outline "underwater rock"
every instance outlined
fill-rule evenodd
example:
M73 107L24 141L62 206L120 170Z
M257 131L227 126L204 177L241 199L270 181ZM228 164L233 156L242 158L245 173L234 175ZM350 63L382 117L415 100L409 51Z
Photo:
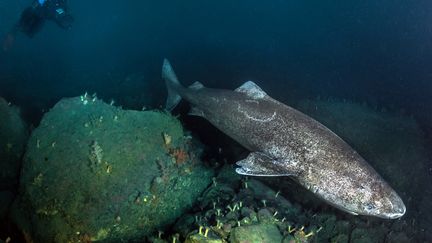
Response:
M27 126L22 119L18 108L10 105L7 101L0 97L0 169L0 191L11 189L16 185L18 178L21 158L24 151L26 142L28 138L28 131Z
M224 241L220 238L217 236L213 234L209 234L205 235L205 231L203 234L203 232L201 233L197 233L189 235L185 241L185 243L223 243Z
M292 204L280 194L280 191L276 192L261 182L255 179L250 179L252 180L248 180L249 187L253 190L255 197L255 198L259 199L264 202L264 200L267 202L271 202L281 208L290 209L292 209Z
M102 241L119 242L131 240L140 240L174 222L179 216L192 207L196 199L211 182L213 171L202 165L199 156L201 151L194 144L190 137L186 137L178 120L168 114L151 111L142 112L122 109L107 104L94 97L85 96L61 100L44 116L39 127L32 132L25 155L20 183L20 194L14 204L12 217L18 226L38 242L77 242Z
M263 208L258 211L257 216L259 221L265 223L269 223L275 220L272 213L266 208Z
M282 242L282 236L276 226L272 224L260 224L256 225L253 225L237 227L232 230L230 237L230 243L256 242L269 243L278 242Z

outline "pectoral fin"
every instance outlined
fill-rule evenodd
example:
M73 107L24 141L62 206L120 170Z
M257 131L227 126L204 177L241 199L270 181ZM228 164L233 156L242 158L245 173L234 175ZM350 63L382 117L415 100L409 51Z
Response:
M193 105L188 113L188 115L203 117L205 117L204 114L204 112L200 109L194 106Z
M285 170L282 163L278 161L271 158L263 153L257 152L251 152L245 159L241 160L236 163L240 167L235 169L238 174L253 176L289 176L294 174Z

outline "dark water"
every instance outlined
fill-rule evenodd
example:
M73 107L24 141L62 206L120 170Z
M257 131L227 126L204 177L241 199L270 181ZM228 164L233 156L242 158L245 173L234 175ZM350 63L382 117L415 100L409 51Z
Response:
M366 104L374 109L414 118L420 128L426 151L432 151L432 4L430 0L407 1L394 0L374 1L344 1L320 2L279 0L275 1L137 1L94 0L90 1L69 1L70 10L75 19L71 30L65 31L49 21L33 39L18 33L13 47L9 51L0 53L0 96L20 107L27 121L37 125L43 114L61 98L96 92L99 97L107 101L113 99L125 108L140 109L144 107L157 108L164 104L166 93L160 72L163 57L169 58L181 80L187 85L197 79L209 87L234 89L247 80L253 80L271 96L295 107L304 99L334 99ZM4 37L29 1L4 0L0 4L0 37ZM432 163L430 159L424 162L430 180ZM425 223L421 227L430 230L432 225ZM203 138L213 136L200 133Z

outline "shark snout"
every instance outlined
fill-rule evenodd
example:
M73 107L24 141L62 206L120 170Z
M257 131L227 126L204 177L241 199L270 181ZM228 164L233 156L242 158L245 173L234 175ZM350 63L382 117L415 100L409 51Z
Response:
M391 208L390 212L387 213L387 218L392 219L396 219L402 217L406 212L406 207L402 199L398 196L396 192L393 192L390 197L389 199L391 207L389 208Z
M404 215L406 211L406 207L401 198L397 196L397 201L396 199L393 203L393 213L390 218L393 219L399 218L400 217Z

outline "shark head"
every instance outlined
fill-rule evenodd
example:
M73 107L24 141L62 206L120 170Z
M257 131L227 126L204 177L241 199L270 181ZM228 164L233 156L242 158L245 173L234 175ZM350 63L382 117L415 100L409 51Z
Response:
M370 201L366 201L361 205L362 207L360 214L374 216L382 218L390 219L394 219L402 217L406 211L406 207L402 200L399 196L395 191L391 190L388 194L382 195L376 195L372 197Z
M372 216L387 219L396 219L402 217L406 211L405 205L399 196L388 184L383 181L377 181L366 184L361 185L354 183L357 185L347 185L346 189L348 193L344 196L340 196L338 200L333 200L331 204L353 215L359 215ZM339 193L344 194L340 191Z

